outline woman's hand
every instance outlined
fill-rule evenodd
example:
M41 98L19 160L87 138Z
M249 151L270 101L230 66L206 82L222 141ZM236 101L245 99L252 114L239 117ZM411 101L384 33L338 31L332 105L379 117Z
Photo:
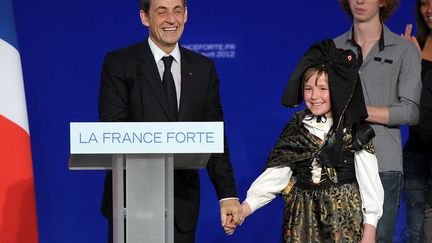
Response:
M419 44L418 41L415 36L412 35L412 28L413 28L412 24L407 24L405 29L405 33L400 35L403 37L414 44L420 53L421 53L421 49Z

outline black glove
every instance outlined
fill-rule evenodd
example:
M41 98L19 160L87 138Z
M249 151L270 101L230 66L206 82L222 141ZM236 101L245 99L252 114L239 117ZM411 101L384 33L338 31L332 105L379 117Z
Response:
M375 137L375 133L373 129L368 122L364 121L352 125L352 132L353 146L356 152L357 151L361 150Z

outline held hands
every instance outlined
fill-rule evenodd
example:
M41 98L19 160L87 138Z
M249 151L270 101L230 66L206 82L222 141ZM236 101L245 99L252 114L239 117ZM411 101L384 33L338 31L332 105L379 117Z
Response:
M243 221L242 212L242 208L240 204L238 199L229 199L221 202L220 205L221 217L221 221L222 227L227 228L225 231L229 235L233 233L236 226L242 222ZM232 232L228 229L233 229ZM231 232L230 234L227 231Z
M406 26L405 33L400 35L402 37L413 43L416 47L421 54L421 49L419 45L418 41L415 36L412 35L412 28L413 28L412 24L407 24Z
M249 205L245 202L241 205L242 210L241 211L240 222L239 220L237 224L235 223L234 222L234 217L231 215L230 214L227 218L226 224L223 224L223 226L224 230L227 235L232 235L234 232L237 226L237 225L241 225L246 217L250 215L252 212L252 211Z

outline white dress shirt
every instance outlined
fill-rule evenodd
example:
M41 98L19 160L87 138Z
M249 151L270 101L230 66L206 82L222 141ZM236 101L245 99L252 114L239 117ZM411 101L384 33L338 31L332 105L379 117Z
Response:
M164 69L165 69L164 64L162 60L163 57L172 55L171 56L175 59L174 60L171 67L171 72L173 76L176 89L177 102L178 106L177 109L179 109L180 102L181 88L181 56L179 47L178 42L175 47L171 53L166 53L158 47L156 45L149 36L148 41L149 45L152 53L155 59L160 76L162 81Z
M180 102L181 88L181 55L178 42L175 47L171 53L166 53L162 50L154 43L149 36L148 41L152 53L155 59L160 76L162 81L164 71L165 67L162 58L165 56L173 56L174 60L171 67L171 72L173 76L176 89L177 102L178 106L177 109L179 109ZM238 198L232 197L224 198L218 201L222 202L227 200L234 199L238 200Z

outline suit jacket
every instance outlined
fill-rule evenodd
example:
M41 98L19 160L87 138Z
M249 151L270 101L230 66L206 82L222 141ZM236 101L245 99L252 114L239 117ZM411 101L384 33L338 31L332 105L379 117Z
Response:
M169 114L168 103L153 55L147 40L138 44L117 50L108 54L105 58L102 70L99 103L100 121L161 122L173 121ZM202 55L180 47L181 59L181 90L178 121L223 121L223 115L219 93L219 83L214 64L211 60ZM199 210L200 188L198 170L174 170L174 205L175 223L180 231L186 232L195 230ZM237 193L227 144L225 138L225 152L221 154L213 154L208 162L207 169L208 173L217 193L218 199L229 197L237 197ZM107 217L112 217L112 189L110 172L105 181L105 188L101 212Z

